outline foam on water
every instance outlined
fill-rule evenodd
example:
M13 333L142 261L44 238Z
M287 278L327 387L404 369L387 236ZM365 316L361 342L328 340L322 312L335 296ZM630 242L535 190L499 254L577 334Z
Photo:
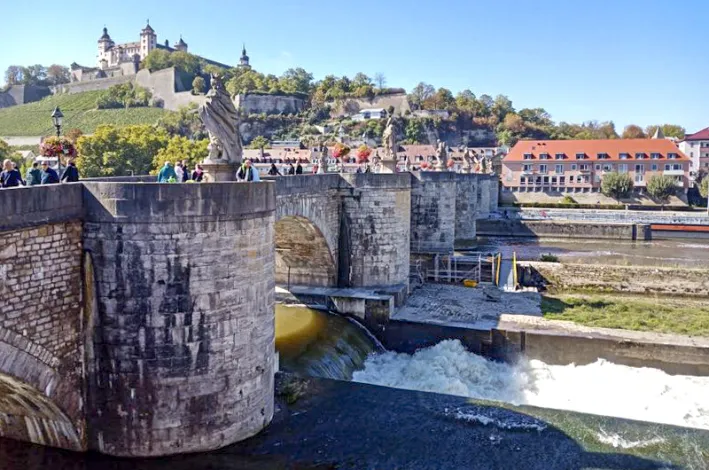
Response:
M364 369L353 373L353 381L393 387L441 393L536 406L684 426L709 429L709 377L671 376L657 369L622 366L603 360L584 366L553 366L537 360L523 361L516 365L494 362L468 352L458 340L446 340L432 347L421 350L412 355L389 352L371 355L366 359Z

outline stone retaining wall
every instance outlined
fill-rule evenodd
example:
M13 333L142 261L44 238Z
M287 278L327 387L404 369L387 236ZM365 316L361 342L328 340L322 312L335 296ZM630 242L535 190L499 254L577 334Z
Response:
M477 221L477 234L481 236L545 237L607 239L626 240L645 239L645 232L642 227L638 228L635 224L621 223L588 223L557 220L528 220L506 219L486 219Z
M599 210L591 209L554 209L532 208L517 209L509 208L504 211L509 219L540 220L547 220L612 223L653 224L676 224L699 225L709 225L709 218L705 211L699 212L646 211ZM501 215L497 214L493 216L500 219Z

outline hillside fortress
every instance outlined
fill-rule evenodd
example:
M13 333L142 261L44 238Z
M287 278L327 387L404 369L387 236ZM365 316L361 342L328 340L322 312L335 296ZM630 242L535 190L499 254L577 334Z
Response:
M107 27L103 28L102 34L98 40L98 50L96 67L87 67L75 63L71 63L71 82L77 82L96 79L134 75L138 72L141 62L154 50L163 50L169 52L188 52L188 45L182 37L172 46L167 39L162 43L158 43L157 34L148 21L140 32L138 41L117 44L110 36ZM249 59L244 46L238 66L249 67ZM202 57L199 57L209 64L228 69L230 65L225 64Z

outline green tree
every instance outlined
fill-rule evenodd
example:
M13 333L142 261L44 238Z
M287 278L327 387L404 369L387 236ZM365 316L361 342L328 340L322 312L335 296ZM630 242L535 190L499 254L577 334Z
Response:
M645 133L641 127L633 124L630 124L625 127L622 134L622 139L641 139L647 137Z
M700 192L701 196L705 198L709 197L709 178L705 177L701 182L700 187Z
M154 49L143 59L141 63L141 67L147 69L152 72L168 68L173 65L170 59L170 52L163 49Z
M460 92L456 95L455 102L456 107L459 111L474 115L476 111L477 107L477 102L476 97L474 93L468 89L467 89Z
M250 146L248 146L252 149L262 149L267 148L271 145L270 144L269 140L263 136L259 135L254 138L251 142Z
M21 166L22 161L21 155L17 152L4 140L0 139L0 166L5 159L9 159Z
M70 79L70 73L69 68L58 64L53 64L48 67L46 73L47 79L50 85L57 85L67 83L69 83Z
M655 133L659 126L661 127L663 134L667 137L673 137L679 139L684 139L686 131L684 127L678 125L668 124L664 124L660 126L654 125L647 126L645 132L648 137L652 137Z
M309 94L312 86L313 75L302 68L294 68L286 70L279 80L279 86L281 90L287 93L297 93L295 92Z
M649 195L659 201L664 205L669 199L673 195L676 193L676 181L673 177L665 175L654 175L647 181L647 191Z
M201 69L201 61L198 56L182 51L175 51L170 54L168 59L171 66L175 67L177 69L192 75L199 73Z
M160 150L168 146L169 136L163 128L145 125L128 126L119 128L105 125L99 126L91 136L82 136L78 139L77 148L79 154L77 165L83 176L90 177L122 176L131 174L142 175L148 174L153 167L153 160Z
M603 175L601 183L601 192L608 197L611 197L615 199L620 199L629 196L633 189L633 179L626 173L610 172Z
M17 85L22 83L22 67L17 65L11 65L6 69L5 74L5 79L6 85Z
M409 119L406 125L405 132L406 140L412 144L416 144L422 142L425 132L422 122L418 119L412 118L414 119Z
M195 102L179 108L177 112L171 113L167 113L156 122L158 127L163 129L168 135L177 135L197 140L206 138L206 134L203 127L203 124L197 112L198 106Z
M180 136L174 136L167 141L167 146L159 149L152 162L152 169L151 174L156 174L164 165L164 163L168 161L172 163L183 160L187 160L189 169L194 169L196 164L201 163L208 155L208 151L207 147L209 143L208 139L193 140Z
M193 81L192 84L192 90L194 94L200 94L204 93L205 89L206 86L205 81L201 76L196 76Z
M432 85L421 82L414 87L408 97L410 102L413 104L416 109L423 109L424 102L435 94L435 89Z
M506 115L515 111L511 100L507 96L503 95L497 95L494 100L491 109L492 114L498 117L499 121L503 121Z

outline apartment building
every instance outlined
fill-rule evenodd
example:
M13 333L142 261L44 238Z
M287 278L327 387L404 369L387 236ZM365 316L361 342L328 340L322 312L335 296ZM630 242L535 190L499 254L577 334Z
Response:
M690 171L692 176L696 175L696 173L702 168L709 172L709 127L708 127L693 134L688 135L678 144L679 148L684 154L690 158L691 162Z
M643 189L652 175L668 175L676 179L678 187L686 191L689 186L689 176L690 160L672 141L664 139L617 139L613 140L520 140L503 159L502 182L504 187L513 191L599 192L603 175L610 172L628 173L633 180L636 188Z

